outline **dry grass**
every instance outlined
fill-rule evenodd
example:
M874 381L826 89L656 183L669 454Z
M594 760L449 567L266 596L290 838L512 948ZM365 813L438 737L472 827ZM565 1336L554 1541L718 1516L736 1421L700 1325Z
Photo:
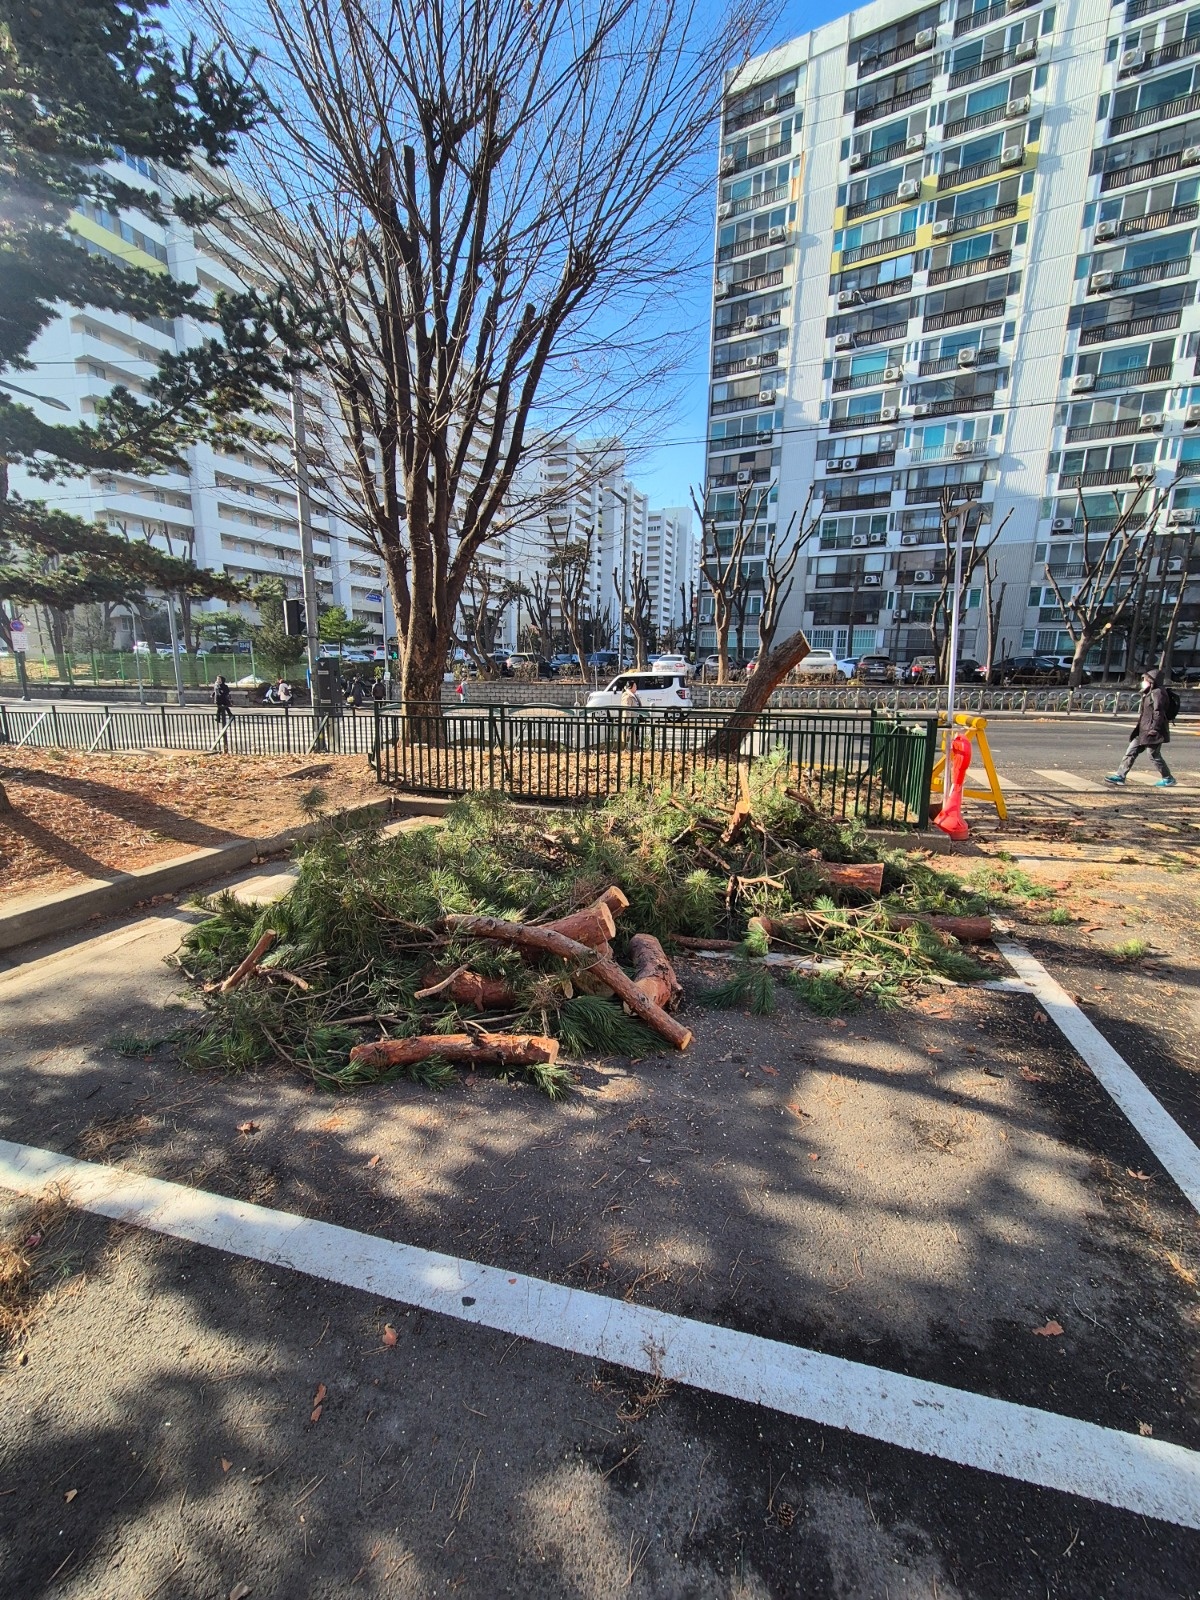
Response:
M115 1149L135 1141L150 1132L154 1125L150 1118L140 1113L130 1113L125 1115L96 1119L83 1129L76 1140L76 1149L81 1159L92 1161L102 1161Z
M11 1347L24 1342L39 1310L51 1293L54 1283L63 1277L70 1257L67 1223L77 1215L57 1185L21 1213L0 1241L0 1345Z

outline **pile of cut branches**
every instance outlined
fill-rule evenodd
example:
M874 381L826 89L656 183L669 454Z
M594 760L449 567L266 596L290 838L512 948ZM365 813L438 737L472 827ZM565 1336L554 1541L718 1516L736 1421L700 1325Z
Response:
M681 994L667 950L695 947L735 949L750 965L774 943L839 961L850 983L893 987L936 973L959 981L975 972L954 938L918 918L932 902L940 913L979 913L986 899L904 853L879 854L856 825L834 825L769 757L742 770L733 793L717 779L683 797L664 788L633 790L594 810L524 814L489 793L452 806L444 826L393 834L332 824L301 849L297 883L278 903L250 906L225 893L199 903L209 915L186 935L177 963L201 987L207 1014L181 1051L193 1065L245 1069L283 1060L330 1091L406 1076L434 1086L449 1082L457 1065L480 1066L529 1081L556 1097L572 1080L559 1055L643 1055L667 1044L684 1049L692 1034L671 1015Z

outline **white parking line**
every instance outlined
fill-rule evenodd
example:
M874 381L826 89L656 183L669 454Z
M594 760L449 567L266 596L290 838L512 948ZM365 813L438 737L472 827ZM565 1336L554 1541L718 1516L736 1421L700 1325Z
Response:
M293 1270L586 1357L598 1359L973 1468L1080 1496L1190 1528L1200 1528L1200 1454L1178 1446L900 1374L362 1233L8 1141L0 1141L0 1185L28 1196L60 1183L72 1202L83 1209L165 1235Z
M1146 1087L1065 990L1023 945L997 938L996 945L1019 978L1028 984L1045 1010L1153 1152L1195 1209L1200 1211L1200 1150Z

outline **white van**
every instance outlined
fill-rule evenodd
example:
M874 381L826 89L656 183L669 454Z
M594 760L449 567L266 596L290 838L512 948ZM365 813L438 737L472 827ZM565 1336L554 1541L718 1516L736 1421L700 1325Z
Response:
M640 710L661 711L680 713L692 709L690 691L687 685L688 666L667 665L661 662L646 669L626 671L618 674L606 687L588 694L586 709L621 710L625 693L630 684L636 690Z

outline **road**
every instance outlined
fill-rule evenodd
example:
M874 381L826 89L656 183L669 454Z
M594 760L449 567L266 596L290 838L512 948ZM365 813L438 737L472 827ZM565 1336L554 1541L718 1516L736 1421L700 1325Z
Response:
M988 720L987 736L1001 780L1006 788L1087 793L1105 791L1104 776L1115 770L1124 751L1134 719L1128 714L1118 718L1090 718L997 716ZM1173 725L1171 741L1163 752L1182 789L1200 789L1200 721L1191 718ZM1146 784L1157 780L1157 774L1143 755L1134 769L1133 783Z

